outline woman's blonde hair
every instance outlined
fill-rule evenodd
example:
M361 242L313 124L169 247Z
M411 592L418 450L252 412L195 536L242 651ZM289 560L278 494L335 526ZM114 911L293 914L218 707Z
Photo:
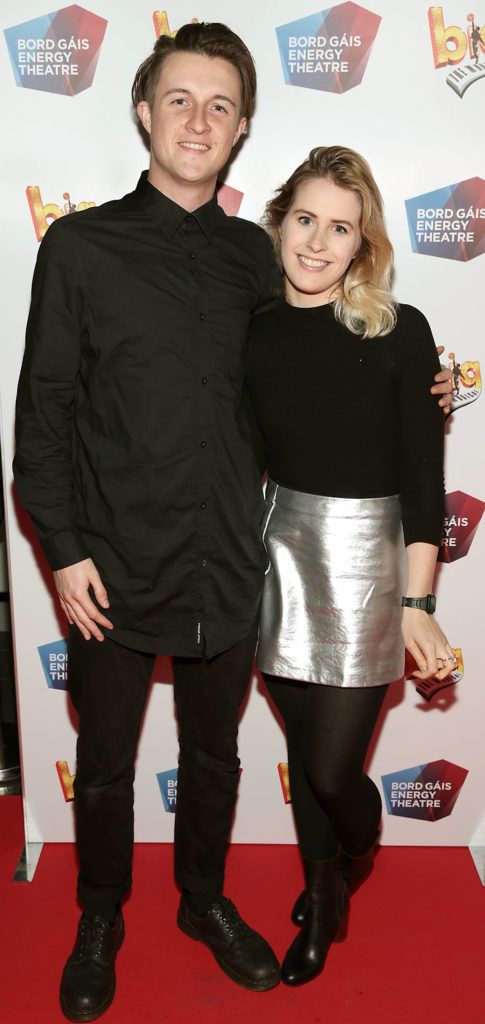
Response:
M391 292L391 280L393 265L393 251L384 223L382 198L367 161L354 150L339 146L315 147L307 158L278 190L265 209L264 223L273 240L277 257L281 265L280 227L294 200L296 190L300 185L316 178L328 178L337 186L351 190L359 200L361 208L360 228L361 244L358 252L348 267L342 285L333 302L335 317L353 333L368 338L388 334L396 323L396 303Z

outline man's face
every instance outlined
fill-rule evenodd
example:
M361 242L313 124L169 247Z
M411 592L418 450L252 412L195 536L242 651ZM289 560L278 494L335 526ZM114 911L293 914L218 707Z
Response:
M238 70L225 59L208 57L191 53L179 52L168 55L162 67L152 106L143 100L138 106L138 113L145 128L151 136L151 154L149 180L159 189L169 195L191 186L211 192L215 186L218 174L226 163L232 149L246 125L246 119L240 117L241 101L241 84Z

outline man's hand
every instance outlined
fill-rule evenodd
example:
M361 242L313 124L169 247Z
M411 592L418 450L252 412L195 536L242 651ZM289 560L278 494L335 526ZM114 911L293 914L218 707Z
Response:
M69 623L77 626L85 639L89 640L92 636L100 641L104 641L104 636L97 624L102 625L108 629L112 629L113 625L98 609L89 595L88 589L91 585L97 601L103 608L109 608L108 596L92 559L89 558L54 572L54 580L61 605Z
M436 374L434 378L435 383L430 392L435 395L442 395L438 402L439 406L443 408L444 415L448 415L451 411L451 406L453 395L456 390L453 383L453 376L450 368L442 365L441 371ZM436 346L439 357L444 352L444 346Z

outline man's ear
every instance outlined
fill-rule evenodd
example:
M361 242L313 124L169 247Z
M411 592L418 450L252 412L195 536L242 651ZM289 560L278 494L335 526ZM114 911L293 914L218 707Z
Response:
M239 123L233 142L233 146L235 146L239 139L241 135L246 132L247 127L248 123L247 118L242 118Z
M142 123L144 128L149 135L151 132L151 112L149 104L146 100L141 100L138 104L136 109L139 117Z

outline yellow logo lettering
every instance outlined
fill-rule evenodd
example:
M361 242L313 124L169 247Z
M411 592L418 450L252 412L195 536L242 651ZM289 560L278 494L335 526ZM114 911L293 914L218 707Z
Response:
M278 763L278 770L285 803L291 802L291 794L290 789L289 778L288 763Z
M467 52L467 34L458 26L445 27L442 7L433 6L428 9L428 16L435 68L461 63Z
M67 761L56 761L56 767L64 798L66 802L74 800L74 792L73 785L75 777L75 773L71 775Z
M164 36L168 36L173 38L177 35L177 30L172 32L170 29L167 12L157 10L153 12L153 21L157 38ZM197 24L199 23L197 18L191 18L191 24Z
M81 202L76 205L71 202L69 193L66 192L62 195L65 202L62 207L55 203L49 203L43 204L39 186L27 186L26 193L37 239L40 242L46 234L48 228L53 221L67 214L87 209L95 206L95 202Z
M468 361L461 364L460 371L460 382L466 388L478 387L481 391L482 382L481 381L480 364L476 361Z

